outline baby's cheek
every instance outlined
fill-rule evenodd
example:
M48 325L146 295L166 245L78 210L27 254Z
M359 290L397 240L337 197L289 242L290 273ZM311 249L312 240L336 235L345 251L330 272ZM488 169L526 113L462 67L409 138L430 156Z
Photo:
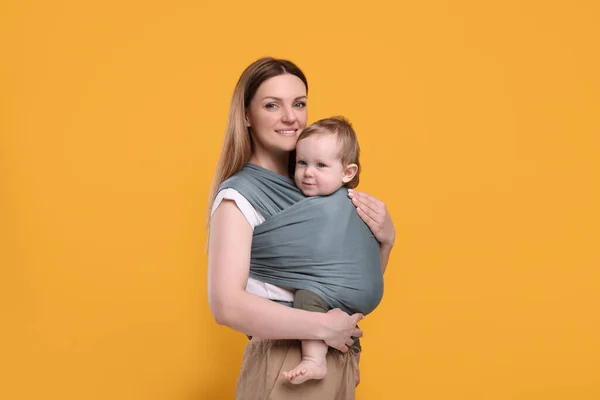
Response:
M297 172L294 176L294 180L297 187L300 187L301 183L301 175L300 177L298 173Z

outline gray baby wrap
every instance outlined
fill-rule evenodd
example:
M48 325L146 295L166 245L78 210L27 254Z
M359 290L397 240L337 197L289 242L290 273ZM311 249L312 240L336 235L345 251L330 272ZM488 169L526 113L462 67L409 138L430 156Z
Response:
M340 308L348 313L360 312L366 314L374 310L381 300L383 293L383 280L379 244L368 227L358 215L354 206L347 195L347 189L343 188L328 196L305 197L292 180L258 166L249 163L239 172L224 182L219 189L233 188L246 198L253 207L265 217L265 221L254 229L251 252L250 277L260 281L288 288L309 290L320 296L333 308Z

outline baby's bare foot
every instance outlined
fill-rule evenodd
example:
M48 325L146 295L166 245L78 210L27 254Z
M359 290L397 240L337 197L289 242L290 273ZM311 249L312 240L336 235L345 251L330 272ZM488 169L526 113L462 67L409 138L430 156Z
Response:
M326 358L303 357L301 362L293 369L287 372L282 372L282 376L287 379L293 384L300 384L308 380L313 379L319 380L324 378L327 375Z

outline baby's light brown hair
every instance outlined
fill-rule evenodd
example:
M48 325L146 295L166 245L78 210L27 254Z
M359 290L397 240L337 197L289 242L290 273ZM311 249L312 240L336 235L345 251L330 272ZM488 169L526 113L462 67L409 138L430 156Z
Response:
M319 120L308 126L301 132L298 141L307 138L316 134L321 135L331 134L336 135L340 150L338 156L344 168L350 164L356 164L358 168L357 172L351 181L344 185L348 188L354 188L358 186L361 169L359 159L360 153L360 149L356 134L352 127L351 123L347 119L342 116L333 117Z

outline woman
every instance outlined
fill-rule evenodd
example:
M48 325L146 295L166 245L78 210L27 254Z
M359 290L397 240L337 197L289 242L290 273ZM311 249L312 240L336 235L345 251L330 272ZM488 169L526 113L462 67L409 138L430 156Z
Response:
M255 338L247 346L238 385L237 399L285 398L338 399L353 398L357 367L348 351L354 341L352 337L360 337L363 333L355 326L363 316L359 314L349 315L336 308L325 314L305 311L288 307L294 295L288 290L249 279L249 267L253 228L265 220L248 201L232 188L217 192L219 185L248 163L253 164L284 176L289 176L290 154L295 148L297 137L307 122L307 81L301 70L289 61L264 57L250 65L241 76L235 89L230 109L228 125L211 192L211 212L209 238L209 305L216 321ZM342 353L332 351L328 359L329 374L326 379L292 387L280 377L280 371L300 359L299 341L286 339L308 339L321 340ZM395 237L393 225L383 203L366 194L355 191L351 196L359 214L371 229L382 246L382 265L386 265Z

